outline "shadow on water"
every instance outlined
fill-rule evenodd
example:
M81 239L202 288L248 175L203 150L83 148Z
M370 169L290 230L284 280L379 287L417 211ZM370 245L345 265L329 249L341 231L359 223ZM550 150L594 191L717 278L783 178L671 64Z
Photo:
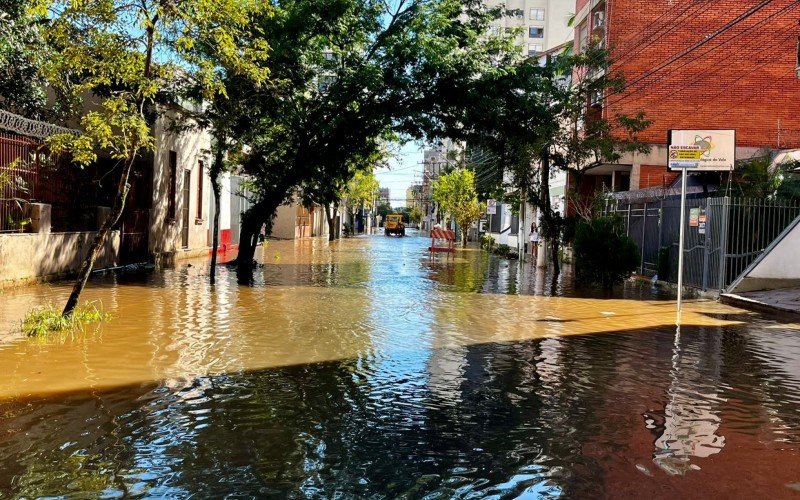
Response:
M800 436L800 391L765 356L764 346L738 331L696 327L682 332L677 341L674 329L662 328L647 333L621 331L603 335L485 344L430 351L421 365L365 358L291 366L98 391L80 391L52 397L21 399L0 405L0 493L28 497L62 494L173 496L269 495L410 497L488 495L592 496L642 494L651 490L674 494L733 492L741 473L752 477L748 487L782 497L795 472L779 465L796 457Z

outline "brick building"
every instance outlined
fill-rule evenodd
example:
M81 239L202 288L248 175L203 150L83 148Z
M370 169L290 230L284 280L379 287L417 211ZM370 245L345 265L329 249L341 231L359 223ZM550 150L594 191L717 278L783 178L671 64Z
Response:
M666 139L668 129L737 129L737 157L745 158L762 149L800 149L800 23L800 2L789 0L682 0L643 2L635 0L576 0L575 43L577 50L593 41L604 44L611 50L612 60L609 71L623 74L627 84L620 93L607 93L602 103L603 116L610 119L619 114L634 115L642 110L653 123L640 137L653 145L651 154L631 156L617 165L608 165L591 173L597 177L595 184L621 190L661 186L670 183L676 176L666 170Z

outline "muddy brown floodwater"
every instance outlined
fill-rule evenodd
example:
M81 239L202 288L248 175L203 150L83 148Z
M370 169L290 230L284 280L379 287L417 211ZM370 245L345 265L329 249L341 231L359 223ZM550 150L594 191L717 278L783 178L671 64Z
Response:
M543 273L472 250L460 252L454 262L428 262L425 239L375 236L338 241L269 242L252 286L242 287L225 267L215 288L208 285L202 260L170 270L96 276L83 298L100 303L114 318L82 335L44 340L21 339L14 329L27 309L44 302L62 303L70 289L67 283L2 291L0 304L0 497L222 497L447 497L798 497L800 491L800 328L706 301L690 301L677 330L672 297L632 283L610 296L569 286L569 272L556 283Z

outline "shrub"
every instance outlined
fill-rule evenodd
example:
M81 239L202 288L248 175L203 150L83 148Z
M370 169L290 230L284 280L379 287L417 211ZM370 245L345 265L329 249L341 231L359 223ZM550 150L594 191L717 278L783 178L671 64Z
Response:
M623 233L624 227L621 220L617 217L599 217L586 222L580 222L577 226L573 245L577 277L579 281L598 285L604 288L609 289L627 279L636 268L639 261L639 252L635 242Z
M511 251L511 248L506 244L499 244L494 248L493 253L505 257L507 257Z
M86 323L95 323L109 319L110 315L101 311L92 304L89 305L76 308L70 316L65 318L60 309L50 305L34 309L27 313L21 324L21 331L29 337L36 337L45 336L54 333L68 333L81 331Z
M493 247L495 243L495 241L493 237L485 234L481 236L480 240L481 248L483 248L487 250L491 250Z

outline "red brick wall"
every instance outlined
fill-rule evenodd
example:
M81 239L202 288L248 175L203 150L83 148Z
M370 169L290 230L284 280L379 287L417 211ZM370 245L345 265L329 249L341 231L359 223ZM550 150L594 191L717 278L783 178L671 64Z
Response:
M575 13L580 12L580 11L585 5L589 3L590 0L576 0L576 6Z
M780 121L781 148L800 148L800 81L796 74L800 12L798 2L791 0L774 0L754 14L685 56L660 69L663 64L759 4L758 0L680 0L643 3L639 0L608 0L608 39L614 59L611 72L622 71L628 84L623 93L607 96L606 112L609 117L619 114L634 114L641 110L654 122L642 137L645 141L664 144L669 128L736 128L738 146L777 147Z
M666 187L670 185L674 179L678 177L678 174L673 172L669 172L666 166L648 165L641 165L640 170L639 185L639 189L643 189L657 187Z

